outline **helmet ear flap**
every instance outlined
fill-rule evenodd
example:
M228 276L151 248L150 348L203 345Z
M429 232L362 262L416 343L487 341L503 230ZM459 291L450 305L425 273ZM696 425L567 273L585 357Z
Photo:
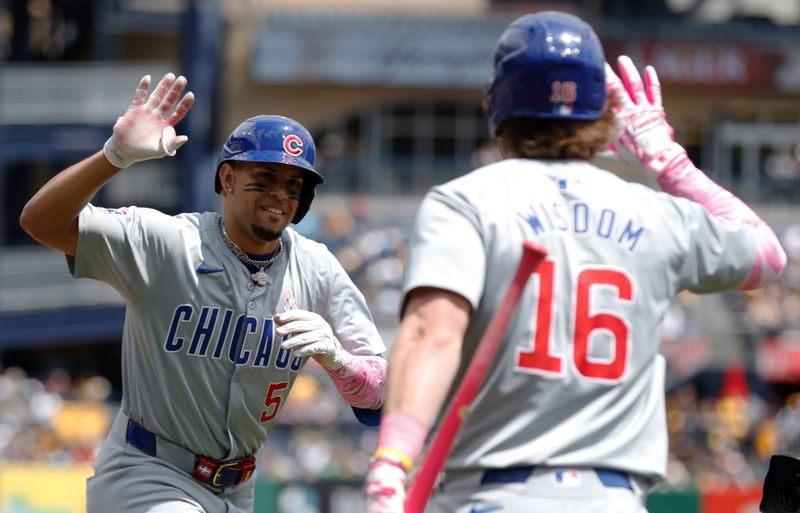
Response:
M308 212L315 196L315 193L317 182L311 179L307 175L307 177L303 184L299 202L298 208L292 221L295 224L299 223L305 216Z
M227 161L223 161L218 163L215 177L215 181L214 188L216 193L219 194L221 193L223 188L220 175L220 171L222 167Z

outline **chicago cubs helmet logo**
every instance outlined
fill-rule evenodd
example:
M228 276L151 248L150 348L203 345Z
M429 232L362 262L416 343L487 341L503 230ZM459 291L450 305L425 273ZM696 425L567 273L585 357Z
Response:
M298 136L294 134L290 134L284 138L283 143L283 150L290 155L295 157L301 155L303 151L303 143L302 139Z

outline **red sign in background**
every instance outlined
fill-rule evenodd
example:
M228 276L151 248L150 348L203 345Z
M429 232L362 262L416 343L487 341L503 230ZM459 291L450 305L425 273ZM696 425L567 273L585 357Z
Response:
M760 342L757 347L757 371L761 378L767 381L785 383L800 383L800 340L790 339L773 338Z
M733 488L722 491L705 493L700 496L700 513L758 513L760 500L762 495L762 490L758 488L743 490Z
M785 53L779 50L732 44L728 42L724 44L695 41L690 42L678 41L638 41L628 42L612 40L603 45L610 63L622 54L630 56L638 66L651 65L656 69L662 84L737 89L742 88L747 89L760 88L769 90L779 88L777 75L782 66L789 65L790 59ZM780 88L784 89L788 86L784 83Z

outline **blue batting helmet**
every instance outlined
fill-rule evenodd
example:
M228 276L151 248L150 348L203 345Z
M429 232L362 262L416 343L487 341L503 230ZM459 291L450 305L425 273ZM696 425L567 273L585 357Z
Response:
M322 175L314 169L316 150L312 136L305 127L296 121L286 117L275 115L260 115L245 120L233 131L222 148L218 160L215 181L215 191L220 194L222 187L218 171L225 162L234 161L279 163L293 166L306 170L298 209L291 222L298 223L307 213L314 197L316 186L324 182Z
M495 136L503 123L509 118L522 117L567 120L597 120L603 115L606 98L603 48L596 34L590 25L576 16L564 13L547 11L523 16L512 22L500 36L494 55L494 70L484 98L491 135Z

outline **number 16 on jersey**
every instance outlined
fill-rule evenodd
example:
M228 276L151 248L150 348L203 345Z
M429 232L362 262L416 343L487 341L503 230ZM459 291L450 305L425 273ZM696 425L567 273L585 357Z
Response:
M630 339L630 324L621 313L621 308L610 309L611 302L620 307L633 301L635 287L633 278L622 269L605 266L586 267L578 272L575 291L557 291L554 285L557 261L545 260L538 265L534 272L539 281L538 301L536 307L536 323L533 340L517 352L516 367L519 372L530 372L554 376L562 375L566 372L564 359L571 359L578 373L586 378L604 381L617 381L625 375ZM555 307L569 304L573 305L569 317L572 321L572 343L567 354L555 354L551 339L552 315ZM608 358L602 360L591 357L590 345L592 341L592 335L600 332L608 333L611 339ZM606 292L602 311L593 312L592 293L602 288ZM566 294L571 295L574 301L569 303Z

